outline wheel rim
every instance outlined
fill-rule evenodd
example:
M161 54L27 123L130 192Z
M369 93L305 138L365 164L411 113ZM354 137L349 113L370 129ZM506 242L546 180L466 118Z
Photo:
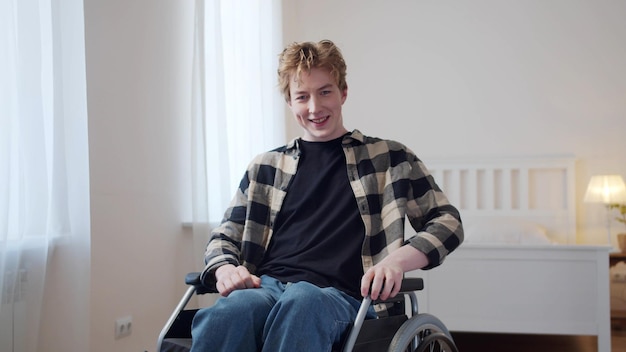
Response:
M426 351L439 352L458 352L451 335L445 325L436 317L426 313L422 313L412 317L403 324L394 336L388 350L390 352L422 352Z
M429 329L425 329L419 333L416 337L418 340L417 349L416 347L415 352L455 352L457 351L454 345L447 335L442 332L435 332Z

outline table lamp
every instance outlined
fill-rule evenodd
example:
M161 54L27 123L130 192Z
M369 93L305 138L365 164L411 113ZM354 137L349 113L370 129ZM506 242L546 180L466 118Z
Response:
M600 203L605 204L607 211L607 239L610 246L611 244L611 213L610 211L611 205L620 204L626 204L626 185L621 175L596 175L591 177L584 198L584 202L589 203Z

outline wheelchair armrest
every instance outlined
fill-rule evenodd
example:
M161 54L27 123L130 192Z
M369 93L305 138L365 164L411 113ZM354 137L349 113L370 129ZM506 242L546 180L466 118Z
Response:
M200 278L201 274L200 272L191 272L186 275L185 280L185 284L190 286L194 286L196 290L196 294L214 293L218 292L215 287L208 287L203 284Z
M200 275L202 274L199 272L191 272L186 275L185 279L185 283L190 286L194 286L196 289L196 294L217 293L216 288L212 287L213 288L207 287L201 282ZM401 285L400 293L411 292L421 290L424 288L423 278L404 278Z
M200 278L201 273L199 272L191 272L187 274L185 278L185 284L190 285L190 286L193 285L193 286L202 285Z
M401 287L398 295L389 298L385 300L379 299L373 301L372 304L378 304L391 303L395 304L399 303L404 302L404 294L415 295L413 291L418 291L424 288L423 278L404 278L401 284Z
M424 288L424 283L422 278L404 278L401 285L400 292L401 293L406 293L421 290Z

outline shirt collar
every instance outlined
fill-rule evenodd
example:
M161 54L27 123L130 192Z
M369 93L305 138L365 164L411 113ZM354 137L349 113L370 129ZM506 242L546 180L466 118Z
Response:
M359 144L363 144L365 137L359 130L355 129L353 131L345 135L342 142L345 145L354 144L352 143ZM299 143L300 137L292 139L286 146L287 154L300 154L300 145Z
M355 129L354 130L345 136L344 135L343 144L349 144L353 143L360 144L364 144L365 137L364 136L359 130Z

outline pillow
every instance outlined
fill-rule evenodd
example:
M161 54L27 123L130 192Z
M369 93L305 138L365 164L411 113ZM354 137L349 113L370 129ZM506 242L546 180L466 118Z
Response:
M482 219L473 222L468 220L464 225L465 231L465 243L484 243L507 244L553 244L547 235L546 229L536 224L515 219L492 218L490 219Z

